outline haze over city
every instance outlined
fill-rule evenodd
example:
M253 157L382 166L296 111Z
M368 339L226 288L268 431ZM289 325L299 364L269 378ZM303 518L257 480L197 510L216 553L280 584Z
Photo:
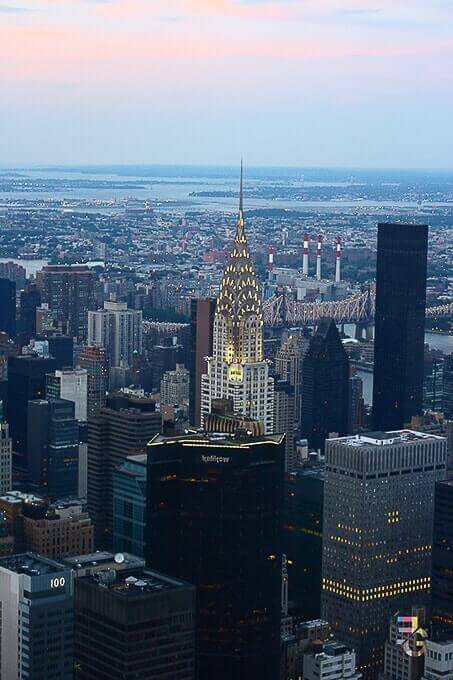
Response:
M453 147L451 116L453 105L453 6L444 0L280 0L166 0L3 0L0 4L0 161L2 165L131 163L236 164L241 154L253 165L386 167L390 168L451 168Z

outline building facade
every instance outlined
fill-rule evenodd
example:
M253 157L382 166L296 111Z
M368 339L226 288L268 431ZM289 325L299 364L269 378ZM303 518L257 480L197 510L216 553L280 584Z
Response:
M0 598L2 618L2 625L0 631L0 680L39 678L47 680L73 680L73 579L71 570L52 560L32 553L26 553L0 558Z
M93 417L97 415L101 407L105 405L108 386L108 362L105 349L91 346L86 346L79 357L80 368L87 370L87 416Z
M10 491L12 487L12 440L9 434L9 428L8 423L2 420L0 415L0 496Z
M202 375L205 374L207 369L206 358L212 355L213 326L216 300L211 298L206 299L191 299L190 327L190 377L189 384L190 388L189 407L189 420L192 425L200 428L201 418L201 385Z
M62 399L70 401L74 403L76 420L80 422L86 422L87 418L87 389L88 375L86 369L79 368L77 369L68 369L58 370L46 376L46 398L51 399Z
M113 471L113 551L118 552L127 552L141 557L145 557L145 528L147 461L147 454L139 454L126 457L128 458Z
M6 278L0 278L0 298L1 302L0 309L0 331L7 333L10 338L14 339L16 335L16 284L12 281Z
M281 534L284 463L284 437L276 435L257 437L237 434L233 436L200 434L165 439L157 436L148 447L148 495L146 537L148 565L194 584L197 588L198 666L199 680L241 680L248 677L274 680L278 675L280 648L281 588L282 561Z
M432 618L436 634L444 638L453 640L453 479L441 481L436 484L434 510L434 530L432 576Z
M97 278L97 274L84 265L46 265L42 270L37 272L36 277L37 283L41 291L42 300L54 314L57 320L63 324L63 328L72 336L76 337L80 340L86 339L87 333L87 312L95 308L95 286Z
M324 491L322 616L331 624L336 637L357 651L359 668L368 678L375 678L382 668L384 644L390 617L394 612L410 610L414 600L421 605L428 604L431 581L431 554L433 535L434 483L446 476L446 440L442 437L407 430L384 433L376 432L329 440L326 445L326 467Z
M424 348L428 231L427 225L403 224L378 224L376 287L375 338L373 398L373 427L377 430L391 430L400 429L410 422L411 417L422 412L423 392Z
M338 437L347 434L349 426L349 379L350 369L349 360L340 338L338 330L333 319L324 318L319 321L315 333L311 339L303 360L302 373L302 383L303 387L301 411L301 426L302 436L308 439L309 447L324 451L324 441L334 432Z
M110 680L116 677L146 680L195 680L195 588L191 585L147 569L137 568L125 570L113 570L80 576L75 581L75 679L80 680Z
M111 367L126 366L130 368L133 364L134 353L140 354L142 350L142 311L128 309L127 303L123 302L106 301L102 310L88 312L88 345L101 347L106 350Z

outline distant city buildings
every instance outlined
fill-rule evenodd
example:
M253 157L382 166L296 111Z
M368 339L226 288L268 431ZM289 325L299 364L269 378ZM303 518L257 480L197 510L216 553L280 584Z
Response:
M64 399L74 403L75 413L75 419L80 422L85 422L87 419L87 407L88 393L87 389L88 375L87 370L82 368L70 369L57 370L53 373L47 375L46 380L46 397L50 399Z

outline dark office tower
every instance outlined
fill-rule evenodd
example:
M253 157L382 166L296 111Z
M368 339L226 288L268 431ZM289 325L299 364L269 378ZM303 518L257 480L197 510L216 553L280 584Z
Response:
M19 326L20 336L20 342L22 346L28 344L31 338L35 337L36 333L36 310L41 304L41 293L35 284L27 284L25 290L21 291L20 296Z
M68 334L81 339L85 339L87 334L88 322L87 312L96 308L95 291L96 273L84 265L47 265L35 275L42 294L42 302L49 304L49 309L56 313L59 321L66 323Z
M436 481L444 480L446 472L446 441L443 437L407 430L387 432L374 432L326 441L326 466L324 492L323 527L322 601L321 616L331 624L336 639L357 650L358 668L366 679L376 678L382 666L384 645L390 617L397 611L410 611L412 604L426 606L429 601L431 578L431 553L433 537L434 491Z
M0 330L8 334L11 339L14 339L16 335L16 284L8 279L0 278Z
M88 417L92 417L97 415L101 407L105 405L108 382L108 364L105 349L96 347L86 347L80 355L79 361L80 367L87 370L87 409Z
M453 419L453 353L451 353L445 358L443 376L443 404L442 408L444 415L447 419Z
M16 679L73 680L73 574L72 569L50 559L30 552L22 554L16 554L0 559L0 604L2 615L2 626L0 638L1 678L5 680Z
M294 388L288 381L276 376L274 379L274 433L285 434L285 472L289 473L296 471L295 440L295 403Z
M101 408L98 415L88 419L88 511L95 525L95 544L97 548L110 548L113 538L113 474L116 468L124 462L128 456L143 452L146 445L155 435L161 431L162 417L160 413L155 411L155 403L148 397L120 393L109 396L106 406Z
M324 466L319 464L313 464L296 473L292 484L291 511L286 520L284 546L288 562L289 600L290 613L300 621L308 621L320 618L321 602L322 537L323 517Z
M284 459L284 437L276 435L255 437L238 430L235 437L222 438L218 435L200 434L164 439L158 436L148 446L147 562L150 566L192 583L197 587L197 659L199 680L241 680L246 677L273 680L279 677L279 664L282 552L281 548Z
M51 335L47 335L46 338L48 342L50 355L57 361L57 369L72 368L73 364L74 340L72 336Z
M126 680L195 680L195 588L189 584L143 568L116 570L112 569L75 578L74 614L75 680L112 680L117 677Z
M432 616L435 633L444 639L453 639L453 480L437 482L435 491L434 524L432 587Z
M359 375L354 375L349 378L350 395L349 418L349 433L357 433L364 427L365 421L365 409L363 395L363 382Z
M152 366L152 380L153 388L159 390L161 381L165 372L175 370L177 364L181 363L182 347L178 342L176 336L163 341L162 345L157 345L152 348L149 355L150 363Z
M337 328L333 319L325 318L319 322L303 360L302 371L302 381L303 389L302 393L301 424L302 436L308 439L309 446L314 449L324 450L324 443L331 433L336 433L337 437L348 433L349 405L349 375L350 371L349 360L340 338Z
M427 225L403 224L379 224L378 232L376 292L374 371L373 402L373 423L376 430L400 429L411 420L412 416L422 413L424 358L424 343L428 230Z
M56 363L53 358L27 355L13 357L9 357L8 366L7 420L10 426L10 434L13 440L13 451L19 455L15 463L22 467L27 468L27 423L28 401L45 397L46 374L56 369Z
M75 418L75 406L73 402L62 399L41 399L28 402L28 465L30 485L35 492L53 499L73 497L78 495L78 457L79 437L78 424Z
M205 357L211 356L212 352L213 330L213 326L216 300L209 298L207 299L191 299L191 306L190 333L190 362L189 366L190 374L190 380L189 387L190 391L189 402L189 422L195 426L200 428L201 394L201 376L206 372L207 368Z

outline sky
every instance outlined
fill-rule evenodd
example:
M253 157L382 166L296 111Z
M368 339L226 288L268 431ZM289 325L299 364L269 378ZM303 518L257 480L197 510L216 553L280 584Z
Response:
M235 164L242 155L250 165L315 166L398 168L453 168L453 0L0 0L0 165L52 164Z

